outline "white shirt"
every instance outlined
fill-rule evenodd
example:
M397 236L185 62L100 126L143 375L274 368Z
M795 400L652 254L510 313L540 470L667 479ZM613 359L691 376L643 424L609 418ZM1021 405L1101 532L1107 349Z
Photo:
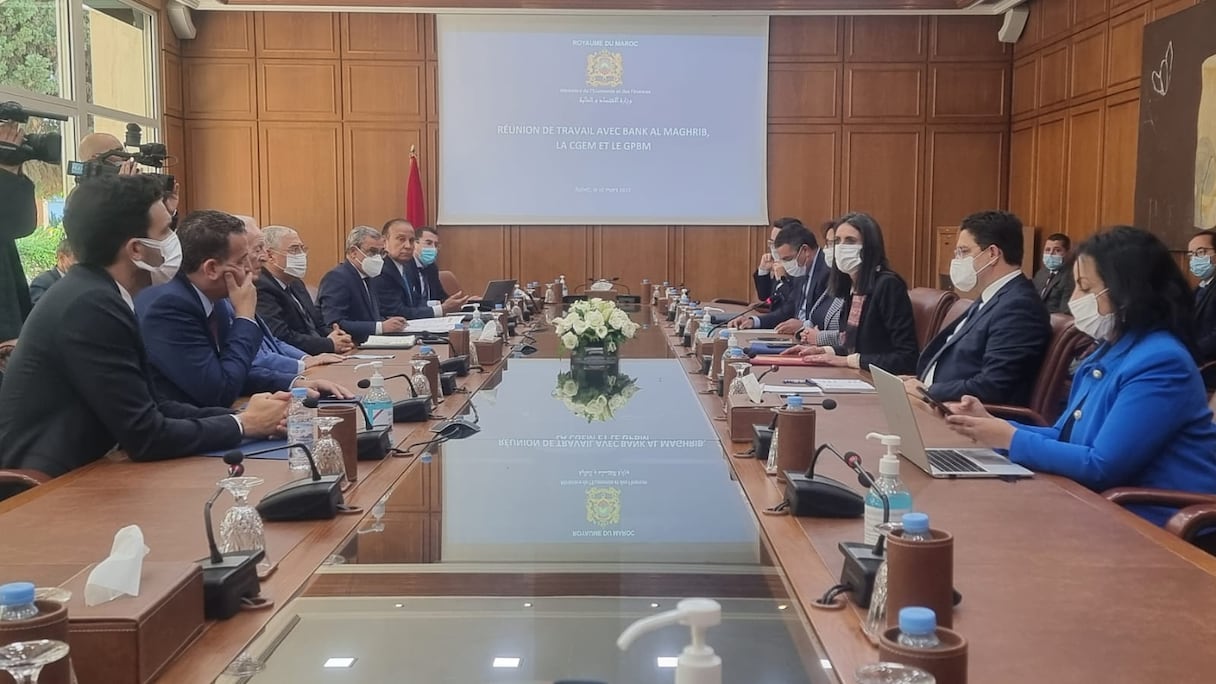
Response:
M122 284L115 281L117 287L121 297L126 304L131 308L132 312L136 311L132 297Z
M985 304L998 294L1003 288L1021 274L1021 270L1016 270L992 283L983 290L981 294L979 307L975 309L975 314L979 312ZM926 371L923 383L926 388L931 387L934 377L937 363L935 362ZM951 335L947 339L944 345L949 345L959 331L963 329L968 321L969 317L961 320Z

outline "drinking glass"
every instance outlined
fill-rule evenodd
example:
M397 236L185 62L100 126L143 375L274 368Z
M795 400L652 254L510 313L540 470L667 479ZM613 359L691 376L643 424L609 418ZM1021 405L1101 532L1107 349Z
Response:
M250 677L265 670L266 665L262 660L253 656L246 652L243 652L234 659L225 669L222 674L231 677Z
M251 491L265 482L262 478L249 476L225 478L216 484L231 494L235 503L225 514L220 524L221 552L228 553L265 551L265 540L264 523L256 508L249 503L248 498ZM272 566L264 552L263 560L257 565L259 573L266 574L271 570Z
M411 363L414 373L410 380L416 396L431 396L429 380L425 372L429 361L414 359Z
M888 569L884 550L884 559L877 571L866 618L863 627L863 631L873 644L877 644L882 633L886 628L887 615L886 610ZM888 522L878 524L876 528L885 547L885 539L893 530L902 529L902 523Z
M862 666L856 670L857 684L935 684L936 678L920 669L898 663L881 662Z
M313 447L313 454L318 470L322 476L335 475L345 477L345 462L340 445L332 435L332 429L344 419L334 416L319 416L314 420L319 436Z
M67 656L70 650L68 644L61 641L46 639L12 643L0 648L0 669L10 674L17 684L36 684L43 668L47 665L58 661Z
M736 396L746 396L747 392L743 378L750 372L751 366L749 362L736 362L731 364L732 368L737 372L730 385L728 394Z

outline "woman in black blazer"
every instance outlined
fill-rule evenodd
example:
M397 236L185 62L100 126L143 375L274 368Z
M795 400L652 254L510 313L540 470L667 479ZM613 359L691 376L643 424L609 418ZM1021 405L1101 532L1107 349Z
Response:
M874 364L894 374L915 373L918 350L913 313L906 284L890 267L886 255L881 229L873 218L863 213L850 213L835 221L835 259L837 296L846 301L840 316L841 332L836 344L822 346L802 345L786 350L785 354L800 354L807 363L865 369Z

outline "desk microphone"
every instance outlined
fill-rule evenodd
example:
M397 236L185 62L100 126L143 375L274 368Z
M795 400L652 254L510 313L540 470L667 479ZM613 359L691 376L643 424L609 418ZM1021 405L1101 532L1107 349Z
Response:
M850 595L853 602L860 607L868 608L877 573L884 559L885 545L885 535L880 534L877 542L873 545L856 542L840 542L838 546L845 558L840 577L840 584L851 587ZM862 467L860 455L852 451L841 454L826 443L819 451L826 449L831 451L857 475L859 484L875 492L882 502L883 508L883 523L888 523L890 515L890 504L887 495L876 486L873 477Z
M224 489L219 486L204 504L204 524L209 556L199 561L202 571L204 587L204 607L206 619L228 619L239 611L244 600L257 597L261 589L256 565L266 556L264 550L231 552L226 556L220 552L215 538L212 520L213 505ZM229 467L229 477L236 477L243 471L242 462L245 456L238 450L224 454L224 461Z
M428 395L420 396L409 375L405 374L396 374L383 377L384 380L399 378L407 379L407 383L413 396L405 399L393 402L393 423L424 422L430 418L431 399ZM356 383L359 388L366 389L370 387L370 380L364 377Z
M284 446L277 446L244 453L244 457L274 452L283 449L300 448L308 459L310 476L287 483L265 495L256 507L259 513L265 521L285 521L333 519L339 511L345 509L343 496L340 487L343 475L321 476L308 445L292 441Z
M357 460L382 460L387 454L391 447L390 428L378 428L374 426L370 417L370 412L362 401L357 398L348 400L332 399L320 399L308 397L303 400L303 404L306 408L315 409L320 405L357 406L363 418L364 429L356 431Z
M730 318L724 321L714 325L709 328L707 335L711 335L715 331L723 327L749 313L763 306L767 305L771 306L774 300L771 297L754 304Z
M239 477L243 475L245 470L242 462L245 456L239 451L231 451L223 455L223 460L228 466L228 477Z
M761 381L769 374L775 371L777 371L779 367L774 365L769 368L761 373L757 378L757 382Z

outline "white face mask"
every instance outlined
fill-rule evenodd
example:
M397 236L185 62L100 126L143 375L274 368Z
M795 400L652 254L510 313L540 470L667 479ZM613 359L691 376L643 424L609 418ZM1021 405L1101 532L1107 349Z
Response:
M308 258L306 253L299 254L286 254L286 265L284 269L285 273L296 278L303 278L307 271L307 260Z
M377 277L381 273L384 263L382 255L375 255L369 256L365 255L362 264L362 269L367 276L371 278Z
M1114 313L1106 314L1099 313L1098 296L1108 291L1108 288L1096 293L1089 294L1069 300L1069 308L1074 318L1074 324L1076 328L1098 341L1106 341L1114 327Z
M797 278L806 275L807 271L807 267L799 264L796 256L794 259L786 260L781 260L781 264L789 277Z
M991 266L994 261L982 267L977 271L974 267L975 256L951 259L950 274L952 282L956 288L963 292L970 292L976 287L978 279L978 273Z
M161 253L163 260L162 264L154 266L142 261L133 259L132 261L136 267L150 273L153 286L166 283L173 279L180 267L182 259L182 253L180 243L176 232L171 231L167 237L159 241L148 238L137 238L138 242L147 247L156 249Z
M854 273L860 268L862 261L862 245L852 244L841 244L836 247L836 260L837 268L843 272L848 273Z
M826 265L830 268L834 267L835 263L835 256L834 247L828 246L823 249L824 259Z

